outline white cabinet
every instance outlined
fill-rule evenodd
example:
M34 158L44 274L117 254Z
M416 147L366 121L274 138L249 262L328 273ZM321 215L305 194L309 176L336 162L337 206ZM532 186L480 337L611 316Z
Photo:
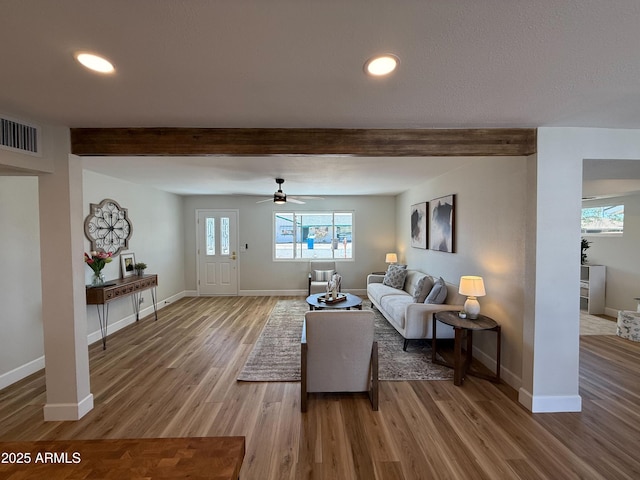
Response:
M590 314L603 314L605 307L605 299L606 267L603 265L581 265L580 270L580 309L585 311Z

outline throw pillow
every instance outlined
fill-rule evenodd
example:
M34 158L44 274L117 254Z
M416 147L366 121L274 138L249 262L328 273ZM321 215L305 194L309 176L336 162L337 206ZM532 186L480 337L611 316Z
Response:
M413 299L415 303L423 303L433 287L433 284L429 276L424 275L418 282L415 287L413 295Z
M383 280L383 284L397 289L402 289L407 275L406 266L396 265L390 265L387 271Z
M334 270L314 270L314 281L326 281L326 282L330 281L335 272Z
M446 299L447 295L447 290L445 282L441 276L434 284L430 292L427 296L424 302L426 304L443 304Z

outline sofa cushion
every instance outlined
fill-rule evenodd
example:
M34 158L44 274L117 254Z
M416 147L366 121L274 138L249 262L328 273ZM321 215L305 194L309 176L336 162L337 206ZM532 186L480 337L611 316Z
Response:
M389 265L388 269L383 280L383 284L397 289L402 289L404 285L407 274L406 266L396 265Z
M423 275L413 284L412 295L413 301L417 303L424 303L427 296L430 292L433 286L433 282L429 276Z
M407 296L406 292L388 286L381 283L372 283L367 286L367 293L370 298L374 300L379 304L381 303L381 299L386 296L390 295L401 296Z
M335 272L335 270L314 270L313 281L322 281L326 282L330 281Z
M394 323L401 329L405 328L406 305L413 303L412 297L408 295L387 295L381 299L381 308L393 319L392 323Z
M441 276L439 279L435 281L431 290L425 299L424 303L431 304L442 304L446 301L448 291L444 280Z
M415 288L418 282L425 274L417 270L407 269L407 276L404 284L403 289L409 295L413 296Z

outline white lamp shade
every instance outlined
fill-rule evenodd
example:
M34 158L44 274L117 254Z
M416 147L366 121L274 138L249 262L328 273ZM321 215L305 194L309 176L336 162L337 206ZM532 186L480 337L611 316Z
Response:
M459 292L461 295L477 297L486 295L485 289L482 277L476 276L462 276L460 280Z
M395 253L387 253L386 256L385 262L388 263L397 263L397 254Z

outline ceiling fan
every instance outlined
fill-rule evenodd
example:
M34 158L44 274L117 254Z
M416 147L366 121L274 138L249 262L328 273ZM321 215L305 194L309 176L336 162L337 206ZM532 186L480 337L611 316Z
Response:
M269 198L264 200L257 201L256 203L262 203L272 201L277 204L284 204L288 202L299 204L305 204L305 202L301 200L301 198L309 200L310 199L324 199L321 197L312 196L288 197L282 190L282 185L285 180L281 178L276 178L275 180L278 185L278 190L273 194L273 199Z

